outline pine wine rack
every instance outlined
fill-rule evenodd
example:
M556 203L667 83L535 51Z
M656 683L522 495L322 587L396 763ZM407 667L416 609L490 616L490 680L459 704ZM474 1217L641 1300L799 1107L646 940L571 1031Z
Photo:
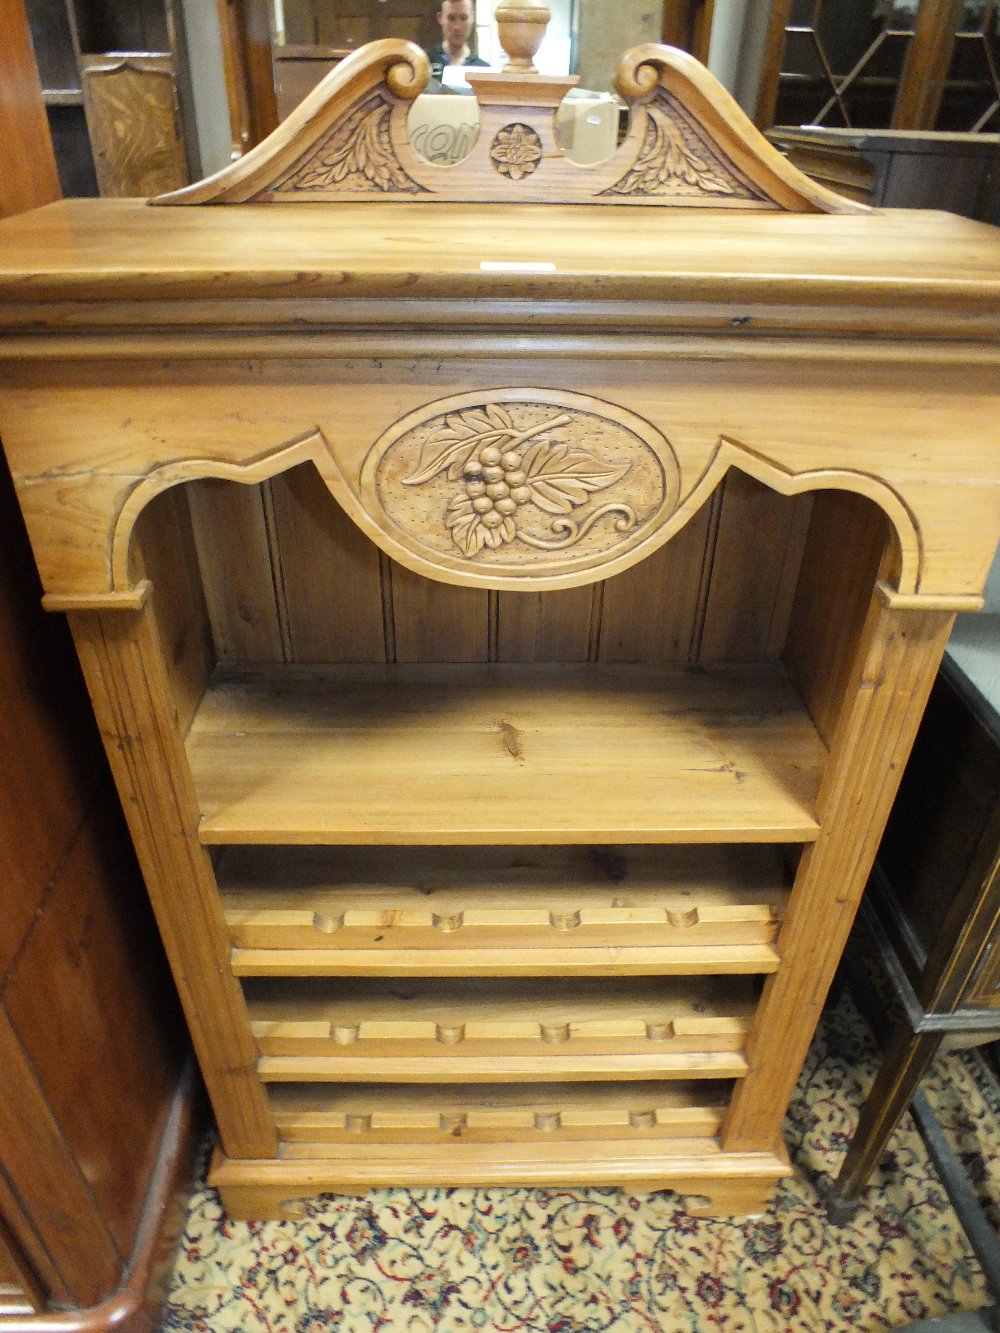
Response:
M408 43L377 42L346 59L267 141L212 179L155 201L66 201L0 225L0 425L50 609L68 616L221 1132L211 1176L232 1215L294 1217L310 1195L382 1185L606 1184L675 1191L702 1214L758 1212L788 1168L780 1128L956 612L977 608L1000 530L1000 239L994 229L941 214L873 212L809 182L763 140L701 66L667 47L632 51L617 74L630 128L607 162L578 167L552 137L553 114L570 83L523 70L475 74L480 138L462 164L435 168L409 145L406 113L427 79L426 60Z

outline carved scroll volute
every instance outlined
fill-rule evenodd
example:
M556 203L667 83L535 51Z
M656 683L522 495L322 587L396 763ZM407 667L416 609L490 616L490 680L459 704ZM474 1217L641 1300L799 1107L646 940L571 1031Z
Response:
M413 177L399 151L400 136L405 144L405 118L412 101L426 88L431 71L425 53L412 42L389 39L368 43L341 61L266 139L234 163L193 186L150 200L152 204L185 205L212 203L310 202L341 198L391 198L419 194L423 188Z
M725 206L748 206L766 201L782 209L795 212L868 211L818 185L796 169L759 132L732 97L705 67L685 52L651 43L631 49L621 60L615 79L616 89L632 109L629 132L620 156L631 159L630 169L606 192L621 199L642 197L668 202L695 201Z

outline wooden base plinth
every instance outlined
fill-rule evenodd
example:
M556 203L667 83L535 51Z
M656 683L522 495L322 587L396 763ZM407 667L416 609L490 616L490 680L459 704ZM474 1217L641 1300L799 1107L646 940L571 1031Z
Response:
M778 1181L793 1173L785 1151L724 1153L715 1145L713 1155L650 1144L648 1148L631 1143L616 1145L605 1140L561 1143L557 1153L511 1143L494 1145L494 1152L484 1153L482 1145L451 1145L446 1163L428 1160L427 1145L385 1144L377 1157L348 1147L333 1155L325 1144L323 1158L235 1160L216 1150L208 1182L220 1191L224 1207L232 1219L300 1219L310 1198L322 1193L357 1194L373 1188L412 1187L620 1187L641 1192L671 1190L684 1198L686 1211L697 1217L722 1217L760 1214L766 1210Z

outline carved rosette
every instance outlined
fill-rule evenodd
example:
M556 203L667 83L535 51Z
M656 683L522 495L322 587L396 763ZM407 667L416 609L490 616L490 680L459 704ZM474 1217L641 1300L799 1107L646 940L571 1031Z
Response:
M674 97L661 90L647 108L647 129L640 153L631 169L616 183L603 192L607 195L715 198L728 197L734 200L755 200L764 198L720 151Z
M298 162L271 187L275 195L312 195L322 197L348 193L397 194L413 194L425 191L404 169L397 156L390 135L391 105L378 91L360 101L346 116L336 122L306 157Z
M398 422L372 448L362 470L362 493L374 499L397 539L423 557L444 561L453 566L471 565L499 573L550 574L611 560L638 544L676 504L679 478L675 456L668 442L648 422L616 406L583 395L524 389L455 397L436 402Z
M542 143L539 135L531 126L521 123L513 123L499 130L491 143L489 154L491 163L500 174L515 182L531 174L536 170L543 155Z

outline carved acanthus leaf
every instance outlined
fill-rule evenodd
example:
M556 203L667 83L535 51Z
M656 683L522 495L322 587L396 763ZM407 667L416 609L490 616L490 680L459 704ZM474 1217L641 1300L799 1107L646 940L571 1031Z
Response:
M746 199L758 197L732 165L725 161L669 94L662 94L648 107L646 134L641 151L632 169L605 193L626 195L723 196Z
M390 106L379 94L367 98L345 117L334 124L305 162L298 163L288 175L274 186L276 192L285 194L326 192L359 188L386 193L418 193L422 189L405 171L394 152L389 131Z

